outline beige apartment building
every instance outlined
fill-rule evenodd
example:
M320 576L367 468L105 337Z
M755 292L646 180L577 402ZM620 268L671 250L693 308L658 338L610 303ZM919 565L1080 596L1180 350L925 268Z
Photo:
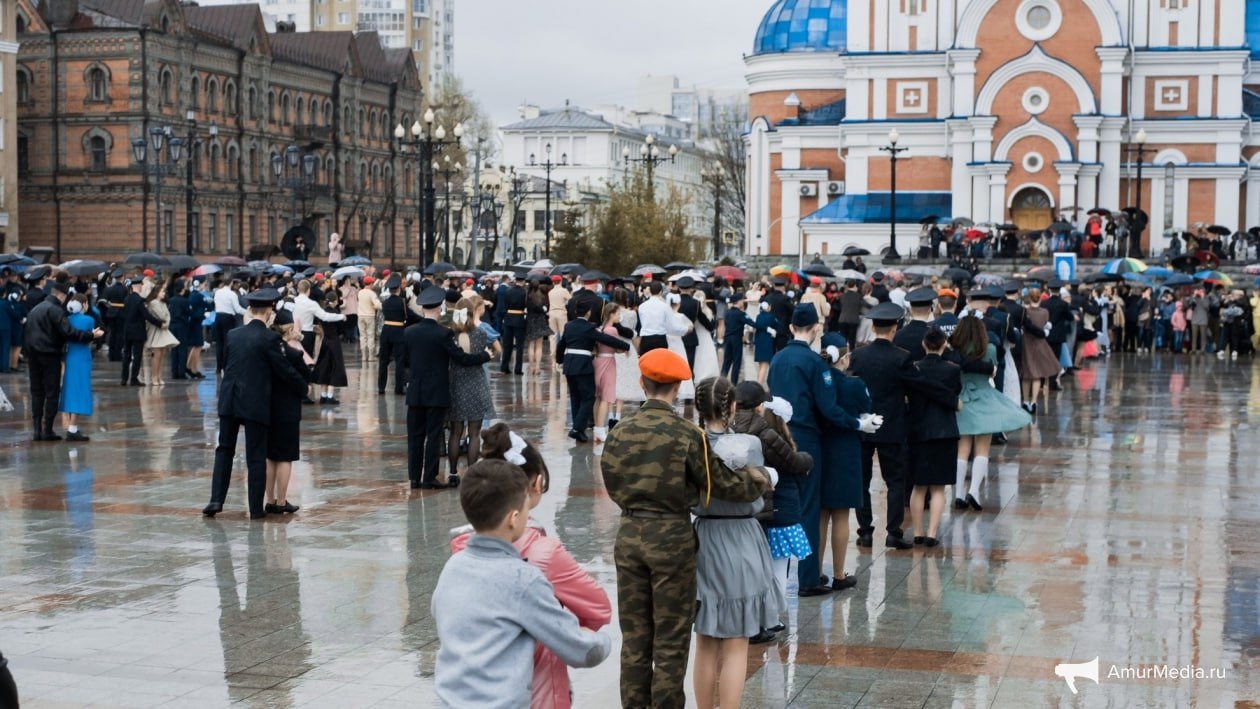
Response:
M18 51L16 18L13 3L0 2L0 252L13 252L17 250L19 221L18 222L17 178L18 170L16 149L17 133L17 107L16 56Z

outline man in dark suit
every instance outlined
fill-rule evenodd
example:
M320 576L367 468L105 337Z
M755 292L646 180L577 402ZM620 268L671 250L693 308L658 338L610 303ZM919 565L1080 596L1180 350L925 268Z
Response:
M406 352L404 342L404 329L420 320L407 305L406 297L401 289L401 277L394 273L385 283L385 291L388 296L381 300L382 325L378 360L377 387L378 395L384 395L388 381L390 363L393 362L395 373L395 394L404 395L406 378L404 372Z
M411 488L430 489L458 485L458 476L451 476L446 486L436 482L442 434L450 404L449 366L451 361L463 366L480 365L490 360L489 351L466 353L456 343L453 332L440 324L441 307L445 299L445 290L439 287L431 287L421 292L418 298L423 316L417 324L408 326L404 333L404 341L410 364L410 372L406 397L407 407L407 466Z
M131 291L125 298L122 313L122 323L124 334L124 346L122 360L121 385L142 386L139 377L143 361L143 356L147 335L146 322L159 327L165 326L164 322L149 312L144 298L139 294L144 282L140 279L136 278L128 282ZM160 376L159 372L152 376Z
M514 371L516 375L523 375L523 364L526 345L526 323L527 295L524 285L527 275L518 273L513 284L503 296L504 314L502 333L503 347L500 372L508 374L515 352L515 366Z
M625 340L602 333L597 323L602 309L602 301L597 298L593 301L588 301L578 313L580 317L567 323L565 329L556 346L555 361L561 365L569 387L571 408L572 426L569 437L580 443L589 441L584 430L590 426L596 393L594 361L596 345L600 343L621 351L629 350L629 345ZM603 441L607 433L604 427L596 425L593 430L597 441Z
M774 345L776 353L788 344L790 333L790 323L793 313L793 305L785 291L787 281L785 277L777 276L771 282L773 289L763 297L762 301L769 304L770 312L778 322L774 339Z
M597 292L599 281L594 273L589 273L581 278L581 287L575 289L572 296L566 304L566 323L585 317L585 313L589 312L592 303L598 303L601 309L604 301ZM562 335L563 331L555 333L557 337Z
M122 321L122 312L127 294L127 290L121 278L122 272L120 268L111 274L111 282L102 292L101 297L105 304L101 309L106 326L108 351L108 361L120 362L123 356L124 344Z
M715 329L713 323L704 311L699 300L694 297L696 283L690 276L684 276L676 281L680 294L680 300L679 311L691 321L693 328L682 339L689 365L694 371L696 351L699 343L699 337L696 332L694 326L698 324L703 326L711 332Z
M898 330L893 340L893 344L909 353L909 361L916 362L924 358L926 354L922 342L929 329L929 323L933 318L932 306L936 299L936 293L931 287L921 287L910 291L905 297L909 307L910 321Z
M1060 291L1064 285L1063 281L1054 280L1047 284L1050 296L1043 305L1047 312L1051 329L1046 339L1054 355L1062 360L1062 350L1068 339L1075 316L1070 305L1061 298ZM1057 377L1050 380L1050 388L1058 391L1061 387Z
M907 433L907 390L911 387L933 392L944 385L928 380L912 365L907 352L893 344L898 322L904 314L903 308L891 303L883 303L869 311L875 339L870 345L856 349L851 355L850 372L864 381L871 396L874 413L883 417L883 424L876 433L863 435L862 454L863 480L863 507L856 512L859 523L857 546L872 547L874 530L869 489L873 474L874 457L878 452L881 473L888 489L885 547L908 550L914 545L901 536L905 502L908 498L905 469Z
M880 304L890 302L890 296L889 291L884 281L886 277L882 271L877 271L871 276L872 287L870 293Z
M306 379L286 359L282 351L283 344L279 335L269 329L268 324L273 315L272 309L281 296L275 289L268 288L250 293L247 297L249 322L229 332L225 344L225 369L219 392L218 410L220 427L215 455L210 503L203 509L203 514L212 517L222 510L230 484L232 465L240 429L245 428L249 513L251 520L265 517L266 457L273 387L304 393L307 387Z

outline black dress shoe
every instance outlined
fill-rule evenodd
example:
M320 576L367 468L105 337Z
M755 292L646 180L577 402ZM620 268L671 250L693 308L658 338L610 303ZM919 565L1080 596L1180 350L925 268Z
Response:
M301 506L294 505L286 501L283 505L276 505L274 511L280 513L291 514L299 510Z
M926 537L923 543L925 547L937 547L940 543L938 539L934 537Z
M973 495L968 494L966 498L966 503L972 510L977 511L982 511L983 508Z
M309 396L302 398L302 404L305 405L313 405L315 402L309 398Z
M968 504L964 499L960 498L955 498L953 505L954 510L964 510L968 509Z
M44 441L44 435L41 428L37 428L33 434L32 440L36 442L40 442Z
M436 482L422 482L417 486L421 489L447 489L447 486ZM412 485L415 487L415 484Z
M873 547L873 535L863 535L859 534L856 541L856 545L859 547L869 548Z
M826 595L831 593L832 589L828 586L817 586L817 587L802 589L798 590L798 597L810 597Z
M58 441L62 440L62 436L58 434L51 429L46 429L43 435L43 441L48 442Z
M202 509L202 514L209 517L213 517L218 513L222 511L223 507L222 503L212 502Z
M776 633L763 629L749 639L749 644L755 645L758 644L762 644L773 641L776 637Z
M249 515L249 519L254 520L264 519L268 514L265 510L261 512L256 514L251 512Z
M583 431L571 430L568 435L569 437L573 439L579 443L584 443L590 441Z
M385 394L385 390L383 389L378 389L377 392L379 396L383 396Z
M321 405L331 406L335 406L341 404L340 400L334 397L321 397Z
M266 503L264 506L264 511L267 513L280 513L281 510L278 504L272 503Z
M142 387L146 385L138 379L133 379L129 381L129 385L135 387Z
M886 538L884 547L902 550L912 549L914 545L901 537L890 534Z
M832 580L828 576L824 575L820 575L819 580L819 586L826 586L830 584Z
M924 544L925 537L921 536L914 536L913 541L915 545L920 545Z
M460 476L456 474L448 475L447 486L453 488L459 487L460 481Z
M421 481L416 481L412 480L410 483L410 489L421 489L422 485Z
M833 579L831 583L831 588L835 591L839 591L857 587L857 582L856 577L851 575L847 575L842 578Z
M90 441L90 437L78 431L67 432L65 439L68 441L85 442Z

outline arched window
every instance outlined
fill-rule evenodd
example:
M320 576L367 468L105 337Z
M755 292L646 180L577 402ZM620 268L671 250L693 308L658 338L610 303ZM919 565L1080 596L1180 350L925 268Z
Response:
M218 179L219 175L219 166L222 153L219 145L215 142L210 149L208 164L209 174L210 179Z
M287 92L281 96L281 125L290 125L290 98Z
M109 88L109 78L104 68L100 67L93 67L88 70L87 78L88 88L88 100L94 102L103 102L108 100Z
M369 124L368 123L367 131L372 139L377 138L377 123L378 115L375 109L373 109L370 115Z
M384 111L381 115L380 120L380 134L382 139L388 141L392 135L392 129L388 112Z
M219 107L218 102L218 93L219 89L218 80L211 78L207 81L206 88L206 101L205 103L207 112L217 112Z
M305 101L302 96L298 96L295 105L295 125L305 125Z
M27 136L19 133L17 139L17 170L19 176L26 176L29 172L29 142Z
M159 97L162 104L169 105L173 103L173 75L169 69L163 69L160 76Z
M31 103L31 81L29 72L23 68L18 68L16 78L17 85L16 92L16 98L18 105L25 105Z
M200 94L201 86L199 78L197 76L193 76L190 81L190 91L189 104L191 108L196 109L200 107Z
M18 11L16 18L16 31L19 35L27 31L28 20L24 13Z
M263 168L263 170L266 175L266 180L269 184L276 179L273 170L275 169L272 167L276 162L279 154L272 150L268 162Z
M227 178L234 181L239 179L239 151L235 145L229 145L227 151Z
M358 118L358 122L355 125L355 133L361 136L366 133L365 116L365 111L361 106L357 114Z
M91 172L105 172L107 165L107 143L105 138L101 136L94 136L89 139L90 165Z
M343 108L342 129L346 134L350 134L352 131L352 114L351 109L348 105Z
M322 119L322 115L320 107L319 99L312 97L309 103L309 116L311 124L316 126L320 125Z
M335 168L336 164L333 157L330 156L325 159L324 180L329 187L335 186Z
M332 128L334 112L334 107L332 101L330 100L324 103L324 124Z
M228 112L237 112L237 90L234 82L228 81L225 86L225 94L224 109Z
M257 109L257 93L255 88L251 86L248 90L247 96L246 113L247 117L251 119L255 118L255 114Z
M267 98L267 121L274 123L276 120L276 100L275 91L269 91Z

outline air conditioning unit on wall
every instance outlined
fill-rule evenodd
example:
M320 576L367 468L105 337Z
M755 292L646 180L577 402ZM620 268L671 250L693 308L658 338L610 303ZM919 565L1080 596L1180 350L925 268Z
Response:
M845 192L845 181L830 181L826 183L826 194L833 197L843 195Z
M818 192L818 185L814 183L808 183L800 185L799 192L800 196L817 196Z

